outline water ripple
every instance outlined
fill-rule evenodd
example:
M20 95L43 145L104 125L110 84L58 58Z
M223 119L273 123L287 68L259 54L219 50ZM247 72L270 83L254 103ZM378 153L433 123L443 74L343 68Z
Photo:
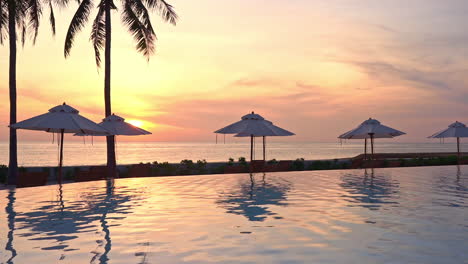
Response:
M444 167L408 168L254 174L123 179L30 188L0 190L0 237L0 263L130 263L395 263L467 263L466 240L468 229L466 220L468 200L468 167Z

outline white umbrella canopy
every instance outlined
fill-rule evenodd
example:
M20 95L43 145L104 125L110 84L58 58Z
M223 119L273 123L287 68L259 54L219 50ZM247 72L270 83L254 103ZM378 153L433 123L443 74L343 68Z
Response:
M456 138L464 137L468 137L468 129L465 124L457 121L449 125L447 129L438 132L430 136L429 138L447 138L451 137Z
M48 110L49 112L11 125L11 128L43 131L54 133L90 133L102 135L108 135L107 130L94 122L80 115L79 116L79 111L72 107L64 103Z
M44 114L10 125L10 127L17 129L22 129L44 131L52 133L61 133L60 144L60 152L59 165L58 182L61 183L62 174L63 152L63 145L64 133L90 133L102 135L109 135L106 129L79 114L79 111L72 107L64 103L50 109L48 113Z
M242 131L236 134L235 137L247 137L252 136L256 137L265 136L290 136L295 135L295 134L272 124L272 123L268 121L263 121L265 122L259 123L257 124L253 122L249 122Z
M253 158L253 137L263 137L263 157L265 160L265 136L291 136L296 134L291 132L274 125L271 121L266 120L261 116L252 112L252 113L242 116L241 120L223 128L215 131L214 133L221 134L236 134L235 137L251 137L251 161Z
M258 123L262 123L265 119L261 116L253 112L250 114L248 114L241 117L241 120L225 127L215 131L214 133L225 134L236 134L241 132L246 128L249 123L253 121L257 123L256 121L261 121Z
M460 138L464 137L468 137L468 129L465 124L457 121L449 125L447 129L441 131L436 133L429 137L430 138L451 138L449 137L457 138L457 153L459 158L460 156Z
M360 124L358 127L343 134L337 138L344 139L365 139L365 158L367 158L367 139L370 138L371 142L371 152L373 156L374 150L374 142L373 144L375 138L391 138L403 135L407 133L392 128L381 124L378 120L370 118L369 119Z
M110 135L136 136L141 135L148 135L152 133L141 128L135 126L129 123L125 122L125 119L119 116L113 114L103 119L103 120L99 125L107 130ZM106 136L101 134L87 133L77 133L76 136L84 136L88 135L99 136Z
M378 120L369 118L356 128L345 133L339 136L338 138L345 139L364 139L372 137L375 138L391 138L402 135L407 134L397 130L381 124Z

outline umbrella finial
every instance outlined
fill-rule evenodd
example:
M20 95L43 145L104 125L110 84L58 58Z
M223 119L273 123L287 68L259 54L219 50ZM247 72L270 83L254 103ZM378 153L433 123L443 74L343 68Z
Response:
M254 114L254 111L252 111L252 114Z
M66 105L65 101L64 103L63 101L63 105Z

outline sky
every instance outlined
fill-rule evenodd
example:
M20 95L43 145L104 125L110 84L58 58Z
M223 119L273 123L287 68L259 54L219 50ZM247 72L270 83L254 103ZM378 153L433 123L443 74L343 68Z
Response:
M239 120L242 115L254 111L272 122L298 134L286 140L297 141L334 142L337 136L355 127L369 117L376 118L384 124L408 133L396 140L403 142L427 141L426 137L456 121L468 123L468 36L466 16L468 12L468 1L464 0L293 0L289 1L267 0L209 0L187 1L171 1L180 18L176 26L165 24L155 12L151 17L158 37L156 52L149 61L135 50L135 42L122 24L118 11L113 13L112 64L112 108L114 113L132 121L141 122L142 127L153 132L151 136L120 139L138 141L210 141L214 139L213 131ZM18 52L18 121L46 112L50 108L64 102L78 109L81 114L97 122L104 118L104 70L96 67L92 45L89 40L91 21L77 36L70 57L64 59L63 52L65 34L77 5L73 3L64 10L56 10L57 34L53 38L47 19L49 11L45 11L36 45L28 41ZM0 47L0 140L8 140L8 45ZM50 140L50 135L41 132L19 131L19 140Z

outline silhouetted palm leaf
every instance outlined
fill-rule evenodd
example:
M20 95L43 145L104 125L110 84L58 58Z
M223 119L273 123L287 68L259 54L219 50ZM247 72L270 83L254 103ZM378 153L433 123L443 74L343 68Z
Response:
M132 34L136 42L137 42L136 47L137 51L143 53L149 60L149 56L154 53L154 45L155 35L153 30L149 21L149 17L146 10L143 5L139 5L135 3L140 1L129 0L124 1L124 6L122 15L122 19L124 23ZM140 21L140 17L144 19L146 25ZM135 9L138 10L135 13Z
M83 28L85 24L88 19L92 6L93 8L93 3L89 0L83 0L80 5L71 21L68 31L66 36L65 43L64 53L65 57L69 56L75 35Z
M21 40L23 47L25 43L26 30L26 27L24 23L23 23L21 27Z
M92 42L94 47L96 63L97 66L100 67L101 58L100 57L100 50L104 47L105 39L105 10L102 4L101 4L99 8L98 13L93 23L90 39Z
M50 12L49 19L50 22L53 35L55 35L56 34L55 19L52 3L53 2L49 1L49 8Z
M155 49L156 34L152 26L148 9L156 10L162 17L164 21L175 25L178 18L172 6L163 0L122 0L122 21L132 35L136 42L136 50L144 55L148 59L154 53ZM104 48L106 36L105 4L107 1L103 0L99 0L98 8L98 12L93 22L90 39L93 44L95 55L96 64L99 68L101 64L101 52ZM75 35L84 27L84 23L88 21L91 9L93 5L93 0L82 0L72 20L66 37L64 53L66 58L69 56ZM111 9L116 9L115 5L110 0ZM57 1L67 1L65 0L54 0Z
M8 15L7 7L4 0L0 0L0 44L3 44L3 39L4 39L6 34L5 34L7 30L6 29L8 21L8 18L7 13Z
M41 18L42 12L41 3L37 0L28 0L27 3L27 13L29 26L33 31L33 44L36 41L38 33L40 21L40 16ZM24 38L23 41L24 43Z
M143 0L147 5L149 8L157 10L165 21L175 25L178 19L178 17L172 5L168 4L166 1L162 0Z

